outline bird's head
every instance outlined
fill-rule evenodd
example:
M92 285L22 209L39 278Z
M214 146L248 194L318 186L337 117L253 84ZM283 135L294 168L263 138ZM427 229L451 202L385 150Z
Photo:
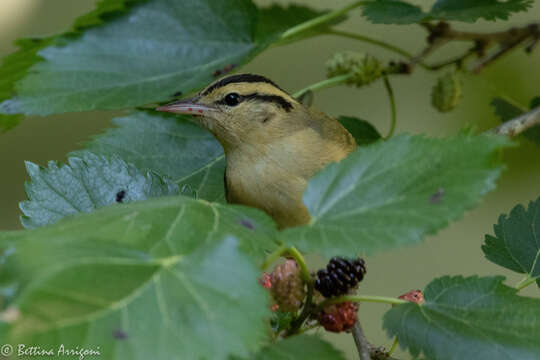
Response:
M180 114L187 114L197 116L201 124L214 134L226 150L242 144L251 143L261 144L285 133L290 130L290 119L297 110L302 107L296 100L270 80L260 75L248 74L238 74L225 77L213 83L192 98L180 100L157 108L156 110Z

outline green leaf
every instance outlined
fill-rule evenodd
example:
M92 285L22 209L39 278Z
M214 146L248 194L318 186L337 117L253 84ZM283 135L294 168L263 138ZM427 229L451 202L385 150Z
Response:
M476 359L497 360L510 359L531 360L540 358L540 343L537 338L540 333L540 299L517 296L517 290L501 284L505 277L487 277L479 278L475 276L465 278L461 276L450 277L446 276L434 280L427 286L424 294L425 303L420 306L414 303L403 304L393 308L384 315L384 327L390 337L397 336L402 347L407 348L415 358L422 351L427 359L448 360Z
M200 88L213 80L215 71L223 72L224 68L243 64L262 51L287 28L311 17L317 13L307 8L293 7L288 10L279 9L280 17L271 19L278 25L269 26L269 16L276 13L276 7L266 10L260 10L249 0L188 0L180 2L173 0L154 0L132 6L129 13L109 19L102 25L88 28L77 38L61 36L56 37L53 45L40 50L38 54L44 60L32 66L25 74L24 78L16 83L16 96L3 102L0 107L3 113L12 114L20 113L45 115L73 111L82 111L98 109L122 109L166 100L179 91L189 93ZM78 20L86 24L88 20Z
M494 109L495 114L504 122L514 119L526 112L526 110L519 107L502 98L494 98L491 103ZM522 135L529 140L536 143L538 145L540 145L540 125L537 125L523 132ZM540 97L536 97L531 100L530 107L531 110L539 106L540 106Z
M491 102L491 104L497 117L498 117L504 122L508 121L521 115L524 111L520 108L504 99L500 98L494 98Z
M47 169L30 162L26 162L26 168L31 180L25 186L29 200L20 203L20 207L24 215L21 220L24 227L32 228L53 223L64 217L94 210L117 202L124 203L155 197L180 194L179 188L175 183L152 172L143 173L133 166L116 157L109 159L86 152L82 152L80 157L70 157L68 166L51 161Z
M420 22L427 16L420 7L408 3L400 0L377 0L366 3L363 7L363 14L370 22L378 24L410 24Z
M170 359L171 353L181 359L226 359L231 355L244 356L257 349L267 336L265 320L268 315L266 293L257 282L258 270L247 258L236 250L236 239L227 236L219 243L206 245L185 257L179 256L150 261L142 259L109 259L105 256L94 258L87 262L65 266L32 283L17 304L20 314L7 337L12 342L30 344L44 348L58 347L61 343L67 348L99 349L103 359Z
M516 12L525 11L532 6L533 0L510 0L506 1L496 0L437 0L429 13L424 13L420 7L401 0L377 0L366 3L363 8L363 13L371 22L379 24L409 24L418 23L431 20L447 20L469 22L473 22L482 18L486 20L508 19L511 14Z
M503 214L499 217L499 221L494 227L495 236L485 235L485 244L481 247L487 259L501 266L517 272L526 274L531 278L537 278L537 282L540 287L540 197L534 202L530 202L527 210L520 204L513 208L509 215Z
M193 191L196 197L207 200L225 202L224 181L225 158L222 147L209 132L188 121L186 117L167 116L160 113L139 111L122 118L117 118L112 121L118 128L108 130L103 134L93 138L87 145L88 150L94 153L107 156L116 155L128 162L133 164L141 170L150 170L172 179L182 188L187 186L189 191ZM77 155L81 152L73 152Z
M380 139L381 139L381 135L373 125L368 122L364 120L352 117L340 116L338 120L351 134L355 139L357 145L361 146L370 144Z
M532 6L533 0L509 0L505 1L497 0L437 0L432 9L430 15L433 18L440 20L448 20L468 22L474 22L481 18L492 21L500 19L507 20L512 13L525 11Z
M332 345L316 336L312 335L299 335L284 339L262 349L259 352L254 358L254 360L298 360L303 359L334 360L344 360L345 358L341 352L335 349Z
M0 65L0 101L17 95L16 83L21 80L27 75L29 70L37 63L44 59L38 53L45 48L60 43L61 39L57 37L52 36L41 38L19 39L14 44L20 48L16 52L5 57ZM65 34L65 38L74 37L84 30L103 23L107 19L109 20L115 16L124 12L131 6L137 3L145 0L104 0L98 3L95 10L77 19L72 28ZM5 131L15 126L23 117L22 115L8 115L0 114L0 131ZM12 113L9 109L9 104L7 108L3 112L7 113Z
M15 45L19 47L18 51L5 57L0 65L0 100L7 99L15 95L15 83L23 78L30 67L35 63L41 59L37 54L37 52L51 43L51 39L22 39L15 42ZM23 117L22 115L8 115L0 114L0 132L6 131L17 125Z
M479 136L461 135L446 139L439 139L402 135L358 149L341 162L331 164L314 176L308 183L303 199L312 217L310 224L286 230L281 233L284 241L305 251L316 252L327 256L352 254L363 252L371 253L381 250L418 242L424 237L446 226L480 201L481 197L494 188L502 167L494 153L509 144L507 139L497 136Z
M15 269L22 289L14 303L21 315L11 325L7 339L13 343L24 343L47 348L61 344L71 347L100 348L102 359L170 359L170 353L182 359L226 359L230 353L241 357L258 350L269 334L267 324L269 302L267 292L258 283L259 271L251 259L261 263L267 252L276 247L273 238L276 230L270 218L258 210L237 206L224 206L179 196L112 206L64 220L54 225L32 230L0 233L0 245L15 246L16 250L3 265L3 271Z

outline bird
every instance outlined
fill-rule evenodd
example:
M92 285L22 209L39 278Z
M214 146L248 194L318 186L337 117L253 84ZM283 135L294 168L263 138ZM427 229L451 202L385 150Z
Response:
M280 229L309 224L311 217L302 199L308 180L329 163L338 162L356 149L356 143L352 135L335 119L313 108L305 106L271 80L261 75L243 73L226 76L215 81L191 98L183 99L158 107L155 111L194 115L197 122L211 133L223 147L226 159L225 184L227 202L254 207L262 210L272 217Z

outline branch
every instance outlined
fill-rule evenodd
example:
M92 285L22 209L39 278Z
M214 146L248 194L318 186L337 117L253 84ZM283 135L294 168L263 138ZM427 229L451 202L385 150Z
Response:
M441 46L451 41L473 41L475 46L453 60L447 61L437 65L427 66L430 70L435 70L455 63L459 68L467 58L476 53L481 58L471 71L477 73L504 55L530 39L530 41L525 50L529 53L533 50L540 37L540 22L533 23L520 27L514 27L504 31L489 33L483 33L469 32L454 30L447 22L440 22L436 24L426 23L421 24L429 33L427 38L428 44L411 62L411 66L421 62L435 50ZM497 44L500 48L493 54L486 56L486 49Z
M538 107L526 113L525 113L514 119L508 121L493 129L488 131L497 134L506 135L510 137L513 137L522 133L528 129L536 125L540 125L540 107Z
M371 360L370 351L370 345L366 339L359 321L357 320L352 330L352 334L355 344L357 348L360 360Z

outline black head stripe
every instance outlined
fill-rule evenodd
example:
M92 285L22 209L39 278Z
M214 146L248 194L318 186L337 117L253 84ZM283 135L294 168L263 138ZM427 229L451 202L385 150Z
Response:
M208 95L213 91L217 89L232 83L255 83L260 82L270 84L282 91L284 91L272 81L264 76L252 74L239 74L237 75L232 75L224 78L215 83L206 89L202 94L204 96Z
M252 100L267 102L272 102L278 105L284 109L287 112L291 111L293 107L293 105L288 101L282 97L278 95L264 95L256 93L252 93L254 94L244 95L243 98L248 100Z
M284 98L278 95L267 95L256 93L251 94L243 95L240 96L240 101L248 101L252 100L254 101L271 102L276 104L282 108L287 112L290 112L294 106ZM222 100L217 101L218 104L227 105L225 99L220 99Z

